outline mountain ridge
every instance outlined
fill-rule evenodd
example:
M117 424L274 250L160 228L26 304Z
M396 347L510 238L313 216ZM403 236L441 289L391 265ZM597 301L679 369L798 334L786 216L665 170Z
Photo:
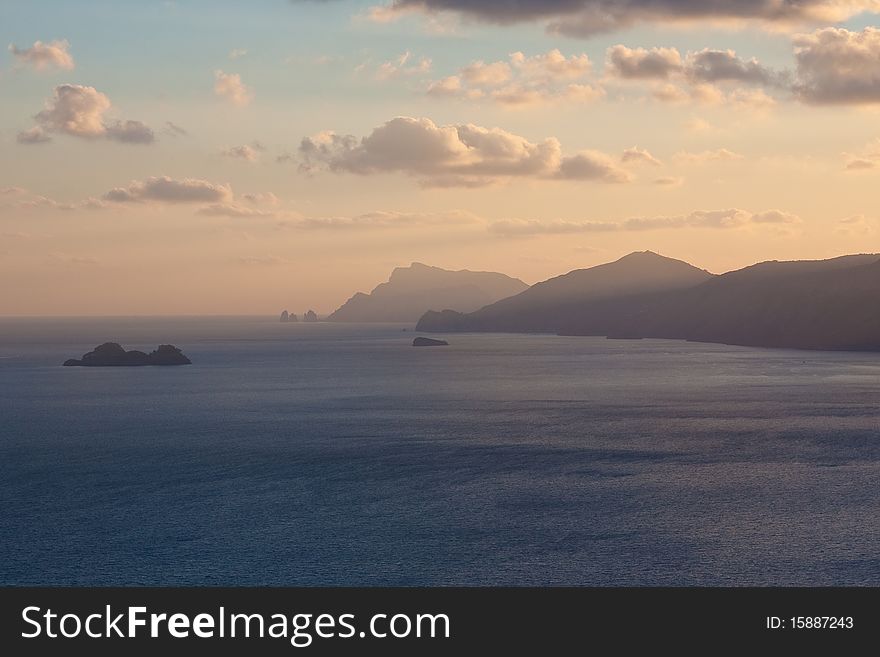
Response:
M379 284L369 293L357 292L328 317L326 321L347 322L406 322L415 323L421 315L435 305L455 308L468 312L529 288L523 281L495 272L465 270L448 270L414 261L407 267L395 267L387 281Z
M417 329L440 332L469 331L529 332L537 325L541 331L567 335L584 335L634 339L643 338L661 338L762 347L878 350L880 343L880 254L859 254L823 260L803 261L769 261L718 275L711 275L695 285L594 296L542 306L536 305L514 308L522 316L544 313L540 323L509 313L492 314L486 307L474 313L428 312L418 322ZM511 307L509 300L501 300L496 307Z

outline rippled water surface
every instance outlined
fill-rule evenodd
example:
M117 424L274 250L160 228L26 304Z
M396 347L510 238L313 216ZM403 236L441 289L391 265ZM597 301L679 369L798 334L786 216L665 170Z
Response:
M449 347L415 348L402 326L288 325L260 318L0 319L0 584L568 585L880 585L880 354L797 352L656 341L505 335L451 335ZM146 351L168 341L181 347L195 365L178 368L61 368L60 363L108 340Z

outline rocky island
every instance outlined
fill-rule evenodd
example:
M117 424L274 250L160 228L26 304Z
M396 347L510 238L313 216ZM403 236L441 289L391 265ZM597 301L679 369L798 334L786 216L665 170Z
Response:
M80 359L70 359L64 362L63 366L107 367L116 366L161 366L188 365L192 362L176 347L172 345L159 345L157 349L148 354L137 350L127 351L117 343L108 342L98 346L92 351L87 353Z
M449 343L447 341L423 337L416 337L413 341L412 346L416 347L431 346L448 346Z

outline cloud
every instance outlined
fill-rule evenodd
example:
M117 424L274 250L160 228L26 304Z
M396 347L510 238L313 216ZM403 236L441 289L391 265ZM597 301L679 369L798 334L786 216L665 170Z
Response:
M55 88L53 96L47 101L45 108L35 116L38 125L48 132L57 132L79 137L92 138L103 136L106 132L103 114L112 107L108 97L94 88L80 85L64 84Z
M246 193L241 195L241 199L246 202L253 205L266 205L275 206L279 204L280 202L279 198L272 192L265 192L261 193Z
M429 96L453 98L454 97L462 97L477 98L482 97L483 91L476 89L466 89L463 85L461 77L457 75L453 75L434 82L428 88L427 93Z
M13 44L9 45L9 50L19 63L30 66L38 71L47 71L53 69L72 70L76 67L73 58L69 52L69 42L65 40L58 40L47 43L38 40L30 47L21 49Z
M445 212L425 213L415 213L384 211L377 211L349 217L301 218L286 225L294 228L315 230L326 229L354 229L406 227L426 225L463 225L483 223L482 219L469 212L458 210L453 210Z
M874 232L877 226L877 221L868 219L865 215L857 214L840 219L837 223L836 232L843 235L851 236L864 235Z
M777 103L776 99L769 95L761 89L739 89L727 94L726 101L729 105L739 109L748 110L759 113L775 107Z
M429 13L449 12L491 23L508 24L527 22L541 22L546 24L549 31L575 37L586 37L605 32L620 30L640 23L661 24L696 23L720 24L744 22L774 28L813 22L838 22L866 11L877 11L877 0L746 0L739 2L724 0L566 0L519 0L515 2L499 0L392 0L388 4L375 11L385 21L392 20L398 15L415 10Z
M155 141L155 136L152 130L141 121L126 120L124 121L114 121L105 125L105 136L110 139L126 143L148 144Z
M241 159L250 162L256 162L259 158L260 149L254 147L250 145L242 145L228 148L221 152L222 156L235 159Z
M468 99L472 100L486 99L507 107L521 107L557 103L590 103L605 96L604 90L596 84L580 80L591 73L592 65L586 54L565 56L559 49L553 49L545 53L529 57L520 52L511 53L507 61L486 62L482 60L475 61L462 68L454 75L448 76L432 83L427 90L429 96Z
M6 187L0 188L0 196L19 196L27 193L27 190L21 187L13 186Z
M679 177L667 176L657 178L652 181L654 185L662 186L667 187L679 187L684 183L684 179Z
M232 49L228 54L228 58L231 60L235 60L245 56L249 53L247 49L236 48L238 49Z
M165 126L164 133L170 136L175 137L188 136L189 132L182 127L170 121L166 121Z
M53 199L19 187L8 187L0 189L0 212L7 210L22 211L44 209L63 211L67 212L79 210L99 210L106 207L106 203L99 199L87 198L81 201L66 202Z
M548 78L556 80L563 79L576 79L591 73L592 65L586 54L574 55L567 57L558 49L552 49L546 53L528 57L521 52L515 52L510 55L510 60L513 66L520 71L522 75L533 78Z
M478 224L486 224L485 220L470 212L455 210L439 212L413 212L375 211L352 216L309 217L293 212L249 207L233 201L213 204L200 208L196 213L205 216L240 218L270 218L278 220L277 227L285 229L308 230L346 230L404 228L429 225L436 226L456 226ZM267 195L274 199L274 194ZM250 195L243 195L243 199Z
M621 162L625 164L629 163L634 164L649 164L655 166L660 166L662 163L647 150L636 147L632 147L624 150L621 156Z
M880 102L880 28L866 27L859 33L840 28L827 28L796 36L794 40L797 69L797 81L794 88L797 95L804 102L818 104L863 104Z
M461 69L460 74L460 78L468 84L474 86L497 86L505 83L510 80L513 74L511 67L507 62L499 61L487 64L483 61L479 60L468 65Z
M215 70L215 78L214 91L217 96L226 100L236 106L247 106L253 99L253 92L245 85L244 85L239 74L229 74L225 73L221 70Z
M682 70L682 57L676 48L653 48L649 49L639 48L632 49L620 44L608 49L606 53L606 71L618 77L626 79L666 79Z
M432 65L432 60L426 57L422 57L414 61L410 52L406 51L393 60L387 61L381 64L377 69L374 77L378 80L387 80L405 77L424 75L430 72Z
M877 161L864 158L853 158L847 162L845 168L851 171L869 170L877 168Z
M606 155L589 151L563 159L561 146L556 138L549 138L537 143L498 128L487 128L471 124L437 125L428 118L397 117L376 128L364 138L327 132L303 139L299 149L303 171L314 171L324 169L337 173L344 172L362 175L397 172L419 178L423 185L460 186L478 186L513 177L584 179L618 182L628 179L629 174L621 169Z
M40 126L35 126L31 128L20 132L16 135L16 141L21 144L36 144L50 142L51 138Z
M652 81L651 96L656 100L667 103L694 103L724 106L735 109L762 112L776 106L776 100L761 88L787 94L791 86L791 73L772 70L755 59L745 60L731 50L704 49L684 56L675 48L629 48L623 45L617 45L607 49L605 75L622 80Z
M843 154L846 159L845 169L848 171L862 171L871 170L880 167L880 139L876 139L864 147L859 153L852 154L847 152Z
M699 152L680 152L675 154L673 158L681 162L700 164L710 162L743 160L744 156L724 148Z
M197 214L208 216L223 216L236 218L265 217L272 217L276 216L276 212L269 210L264 210L256 208L243 206L233 202L226 203L215 203L197 210Z
M497 221L489 224L489 231L500 236L515 237L603 232L640 231L692 228L734 229L757 225L788 225L800 223L800 219L796 215L778 210L770 210L758 213L753 213L738 209L730 209L715 211L697 211L686 215L632 218L619 222L600 221L530 220L518 220L514 219Z
M558 103L574 103L581 104L590 103L605 97L605 89L589 84L570 84L560 89L550 90L519 85L512 85L492 91L491 98L501 105L509 107L520 107Z
M180 203L223 203L232 202L234 197L229 184L218 184L198 179L186 179L176 180L166 176L151 177L141 181L132 181L128 186L115 188L104 194L103 199L116 203L151 202L175 204Z
M52 96L46 101L44 109L34 117L37 125L19 135L19 143L35 143L45 141L44 137L50 133L64 134L87 139L105 138L125 143L148 144L156 140L152 130L142 122L130 120L107 120L104 115L112 108L108 97L93 87L69 84L56 86Z
M632 181L632 174L618 167L617 163L610 157L603 153L595 151L583 151L573 156L563 158L555 177L570 180L596 180L613 183L625 183Z
M685 66L685 73L692 81L706 83L715 83L721 81L735 81L749 84L762 85L775 85L780 83L781 75L760 64L757 59L744 60L737 56L734 50L719 50L705 49L688 55Z

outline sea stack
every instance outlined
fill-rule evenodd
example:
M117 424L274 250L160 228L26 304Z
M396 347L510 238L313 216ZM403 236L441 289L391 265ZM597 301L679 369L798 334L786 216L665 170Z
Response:
M281 314L279 322L286 323L290 321L290 316L288 311L284 310Z
M318 318L317 314L312 310L308 310L303 317L303 322L317 322Z

